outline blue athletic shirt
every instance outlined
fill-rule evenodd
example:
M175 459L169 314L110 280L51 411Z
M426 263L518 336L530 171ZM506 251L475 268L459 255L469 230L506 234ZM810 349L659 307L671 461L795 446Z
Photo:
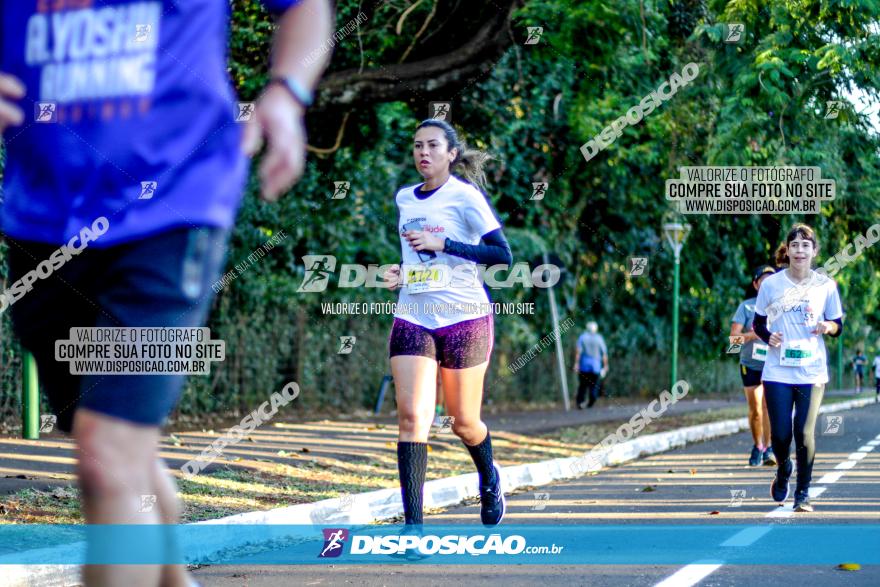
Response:
M607 355L607 349L603 337L597 333L584 332L579 337L577 343L577 347L580 352L579 371L586 373L600 373L603 366L602 358Z
M227 71L229 0L13 0L0 2L0 71L18 77L27 87L27 95L17 103L25 111L25 123L4 132L7 156L2 191L2 230L11 237L55 244L63 244L101 215L109 218L109 230L90 246L103 247L133 240L177 226L231 226L240 203L248 163L240 149L241 128L235 121L237 107ZM280 12L300 0L263 0L268 9Z

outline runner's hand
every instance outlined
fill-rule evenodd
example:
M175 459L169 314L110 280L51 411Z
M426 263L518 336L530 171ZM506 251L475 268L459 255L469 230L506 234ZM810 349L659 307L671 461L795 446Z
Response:
M258 100L255 107L254 114L246 124L243 135L242 146L246 155L252 156L258 152L266 136L268 147L259 169L259 175L263 199L272 202L276 201L281 194L291 188L302 175L305 161L305 146L304 109L289 93L286 89L277 84L272 84Z
M384 286L393 291L400 287L400 265L395 264L383 273Z
M442 251L445 247L445 238L436 237L430 232L410 230L403 234L408 241L410 245L414 250L419 251L427 250L432 251Z
M832 333L833 329L830 322L826 321L818 321L816 328L811 331L814 334L818 335L822 335L828 333Z
M770 335L769 341L769 345L773 347L780 347L783 340L783 334L780 332L775 332Z
M16 100L24 97L26 90L23 84L16 77L0 73L0 134L2 134L8 126L18 126L24 122L24 112L9 99Z

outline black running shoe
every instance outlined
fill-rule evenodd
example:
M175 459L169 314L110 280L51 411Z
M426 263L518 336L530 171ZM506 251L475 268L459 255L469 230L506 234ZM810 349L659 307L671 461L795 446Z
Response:
M777 468L776 476L774 480L771 484L770 493L773 500L781 504L787 499L789 493L790 477L793 471L793 464L790 457L782 467Z
M753 446L749 460L749 466L759 466L762 461L762 452L757 446Z
M814 508L810 502L809 495L807 490L796 490L795 495L793 508L795 512L813 512Z
M763 454L763 465L768 466L776 465L777 463L771 447L768 447Z
M493 464L495 475L495 483L489 487L480 486L481 510L481 519L483 524L487 526L493 526L499 524L503 518L506 506L505 500L501 485L501 475L497 465Z

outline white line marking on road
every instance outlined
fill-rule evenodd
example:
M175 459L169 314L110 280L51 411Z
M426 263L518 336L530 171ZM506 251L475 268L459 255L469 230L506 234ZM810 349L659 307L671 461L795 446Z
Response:
M829 484L837 482L845 473L841 471L839 472L831 472L827 473L820 479L818 481L819 484Z
M723 565L723 561L716 563L706 561L687 565L653 587L692 587L704 579ZM821 484L835 483L846 473L842 471L851 469L880 443L880 433L874 439L848 456L846 460L835 466L836 472L827 473L817 482ZM771 531L773 526L756 526L742 530L724 542L720 546L736 547L749 546ZM794 513L793 503L786 503L765 515L766 518L785 518L792 517ZM809 497L814 498L821 496L828 488L819 486L809 488Z
M784 505L780 506L768 513L765 517L770 518L785 518L793 516L793 503L789 503Z
M764 517L777 519L780 518L788 518L794 516L793 502L782 505L769 513ZM827 487L811 487L809 490L809 497L814 498L819 496L826 491ZM790 491L790 496L793 494Z
M697 584L710 574L722 566L721 564L694 563L684 567L663 581L655 585L655 587L690 587Z
M721 544L722 547L736 547L749 546L766 534L771 531L772 527L770 526L756 526L754 527L746 528L736 534Z

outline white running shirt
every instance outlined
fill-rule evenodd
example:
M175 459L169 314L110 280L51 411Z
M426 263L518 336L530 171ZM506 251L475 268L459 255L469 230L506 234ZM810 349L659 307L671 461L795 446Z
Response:
M880 356L876 356L878 357L875 357L873 365L875 373L875 377L880 378Z
M478 277L477 263L440 252L432 259L421 259L403 236L404 226L418 223L425 230L442 239L446 238L468 244L479 244L482 236L501 227L484 195L474 186L451 175L445 184L423 201L415 197L414 189L420 184L403 188L395 195L399 214L398 231L400 235L403 265L401 272L405 285L401 288L395 316L432 330L490 314L488 297Z
M820 320L832 320L843 317L842 307L836 283L826 276L811 270L809 280L800 286L793 283L784 271L771 275L761 284L756 303L756 313L767 316L769 332L782 332L783 340L781 347L769 347L762 374L762 380L790 384L823 384L828 382L827 353L823 336L810 333Z

